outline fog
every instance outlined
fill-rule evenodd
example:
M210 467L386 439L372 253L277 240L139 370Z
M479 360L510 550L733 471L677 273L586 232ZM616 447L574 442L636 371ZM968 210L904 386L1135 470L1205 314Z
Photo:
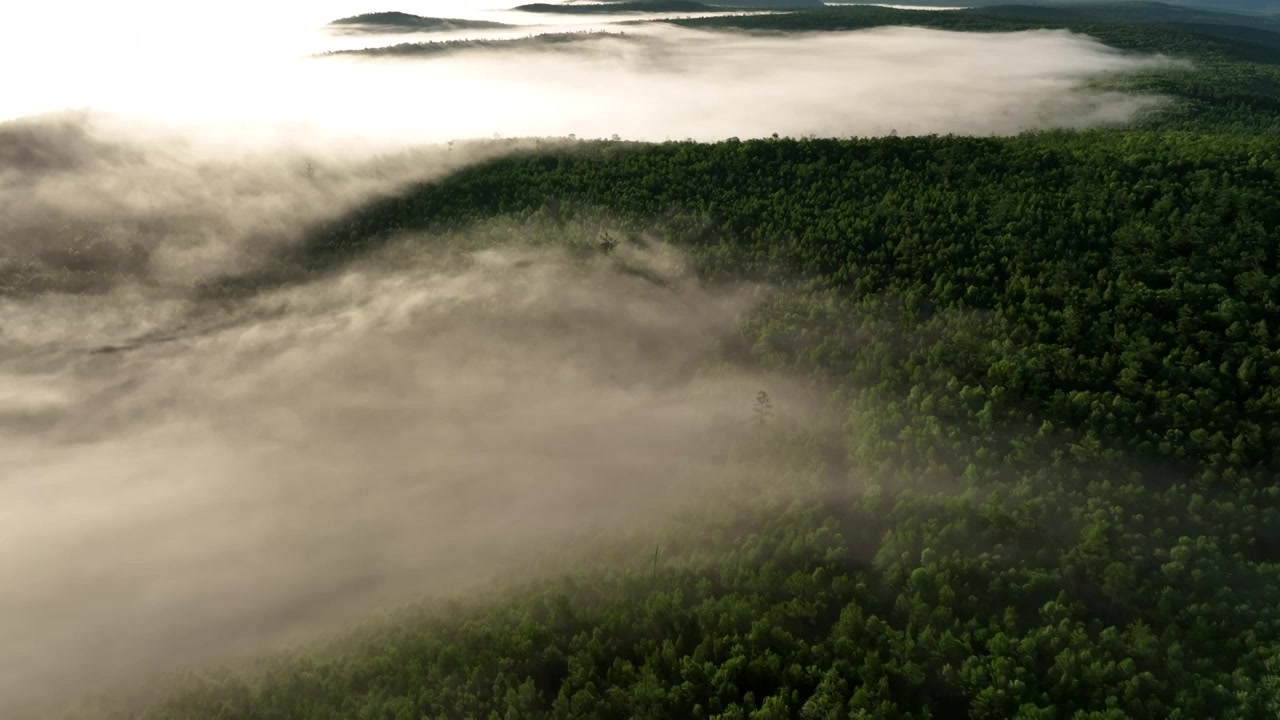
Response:
M0 200L0 678L0 717L14 717L78 690L137 684L153 673L267 650L359 619L384 603L475 588L597 540L651 527L741 479L724 462L724 447L742 436L757 391L768 388L780 408L800 419L815 412L786 380L735 369L700 371L764 288L700 288L671 248L625 246L588 262L526 248L440 258L451 238L414 237L305 281L213 301L199 291L206 282L259 270L313 227L387 193L541 141L467 142L468 138L617 135L636 140L941 132L985 134L1122 122L1160 99L1080 90L1089 78L1162 66L1165 59L1126 56L1069 33L957 34L906 28L805 36L768 36L610 23L614 17L524 15L477 3L378 4L329 0L296 6L238 1L214 4L46 2L7 8L0 29ZM402 42L604 28L627 36L583 39L566 50L470 50L428 58L313 57L316 53ZM524 25L485 32L352 37L323 29L334 18L388 9ZM646 271L620 274L619 261Z
M314 129L261 126L252 132L213 127L200 134L170 125L81 112L30 117L0 125L0 295L45 292L106 292L123 282L187 292L212 279L254 271L300 240L316 223L337 217L373 197L389 193L411 181L438 179L459 167L526 146L532 142L480 140L441 146L403 146L396 152L381 138L327 134Z
M690 281L673 253L618 250L665 285L612 269L619 256L578 263L544 250L481 252L445 271L407 251L354 264L338 275L228 304L126 292L3 302L0 336L0 587L0 716L9 717L75 693L267 650L360 620L381 606L428 594L462 593L603 539L649 528L727 482L723 443L747 435L755 394L766 385L786 408L786 384L735 371L699 372L713 342L751 302L751 292L709 293ZM92 352L96 344L145 338L117 352Z
M235 2L198 6L136 1L117 4L26 4L8 11L0 36L0 67L6 68L6 91L0 95L0 119L78 107L172 123L244 129L288 123L334 132L374 135L388 142L428 142L489 135L621 136L636 140L745 138L773 134L1010 133L1034 127L1077 126L1123 121L1153 99L1082 92L1077 88L1091 77L1158 66L1163 60L1119 54L1088 38L1064 32L979 34L891 28L849 33L769 37L704 32L667 26L609 25L610 18L513 13L462 3L409 4L394 9L434 16L496 20L540 27L406 36L353 37L324 31L327 21L386 6L337 1L291 5ZM377 61L309 57L315 53L414 40L528 36L533 33L604 28L627 32L631 40L591 40L577 53L475 51L423 60Z

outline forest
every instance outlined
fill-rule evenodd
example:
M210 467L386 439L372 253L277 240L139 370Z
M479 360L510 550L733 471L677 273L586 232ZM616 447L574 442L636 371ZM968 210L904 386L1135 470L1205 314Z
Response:
M281 271L322 273L402 237L466 237L465 249L512 242L556 246L576 237L587 253L615 253L619 242L678 246L708 285L753 280L784 290L742 318L725 360L788 374L822 391L838 421L834 453L821 433L779 432L737 452L750 465L767 452L791 469L775 481L797 487L725 518L714 514L545 578L467 602L425 603L391 613L329 645L302 650L253 669L229 668L186 677L132 718L1259 718L1280 716L1280 195L1280 37L1256 26L1105 19L1026 7L942 13L846 8L680 21L693 27L827 32L899 23L974 32L1064 26L1125 50L1158 51L1193 61L1194 68L1103 80L1098 85L1167 93L1178 101L1126 128L989 137L782 138L650 144L592 141L505 156L386 198L314 230L302 250L279 257ZM228 277L208 293L243 291L245 278Z

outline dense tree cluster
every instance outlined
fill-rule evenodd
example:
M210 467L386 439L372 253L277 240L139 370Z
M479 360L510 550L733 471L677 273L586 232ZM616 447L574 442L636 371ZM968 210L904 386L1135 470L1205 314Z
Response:
M340 651L288 658L259 673L197 677L148 712L153 718L527 718L531 717L848 718L868 717L1185 718L1275 717L1280 711L1280 388L1280 148L1271 137L1235 132L1230 117L1260 118L1271 110L1209 95L1200 101L1222 111L1214 133L1140 130L1038 133L1009 138L938 137L660 144L598 143L502 158L384 200L316 231L301 260L317 271L410 230L430 237L471 230L470 242L559 242L566 229L605 216L632 241L644 236L684 247L707 283L760 279L786 290L741 323L751 361L827 387L844 420L842 458L818 458L810 472L819 491L767 503L749 522L708 522L685 561L597 567L484 603L376 625Z

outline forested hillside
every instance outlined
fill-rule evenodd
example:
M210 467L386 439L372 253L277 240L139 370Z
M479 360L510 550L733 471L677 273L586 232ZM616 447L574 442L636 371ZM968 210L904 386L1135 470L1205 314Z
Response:
M155 716L273 711L285 717L300 703L321 703L314 716L351 717L358 707L381 716L635 716L774 716L846 714L1006 717L1035 707L1051 718L1083 711L1122 717L1260 717L1276 706L1280 648L1279 505L1280 285L1273 239L1280 224L1280 152L1267 140L1137 132L1034 135L1009 140L942 138L609 146L499 161L375 206L318 236L311 261L357 251L397 229L443 231L501 217L553 242L559 225L590 209L689 248L708 279L764 277L791 290L742 327L755 361L837 385L845 409L849 483L867 492L859 500L796 505L764 523L712 567L674 568L649 583L641 576L589 577L593 602L579 603L559 585L484 612L469 624L404 628L377 635L367 650L246 684L209 686Z
M151 718L871 718L1263 718L1280 714L1280 187L1277 60L1256 44L1193 30L1113 22L1071 26L1122 48L1184 50L1198 69L1119 82L1127 87L1162 88L1185 102L1128 130L1036 133L1010 138L931 137L645 144L600 142L503 158L406 191L316 230L304 251L281 258L281 267L323 272L412 231L426 243L469 231L466 249L500 242L563 243L567 229L600 223L623 242L660 242L685 250L706 284L758 280L782 291L741 321L739 342L724 359L796 376L827 394L843 425L834 455L817 437L768 438L761 451L785 454L803 490L768 501L732 521L716 517L665 537L662 554L601 558L566 576L458 607L432 607L373 624L343 645L281 660L264 670L193 677L143 714ZM688 21L698 26L822 30L907 22L957 29L1013 29L1035 25L1021 10L982 15L846 10ZM239 292L263 279L230 278L208 292ZM615 252L611 234L593 252Z

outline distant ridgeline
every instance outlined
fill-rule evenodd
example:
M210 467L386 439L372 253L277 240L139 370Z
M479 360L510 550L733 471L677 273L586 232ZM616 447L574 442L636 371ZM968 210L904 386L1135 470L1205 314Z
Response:
M1164 4L1182 9L1193 9L1232 13L1246 13L1279 17L1276 0L1165 0ZM900 4L924 7L988 7L1007 4L1005 0L903 0L899 3L895 3L891 0L884 0L882 4ZM1081 9L1098 8L1113 8L1126 5L1138 6L1160 4L1139 2L1125 3L1107 3L1096 0L1060 0L1052 3L1034 3L1038 5L1051 5ZM871 0L832 0L839 4L879 4Z
M637 1L609 2L582 4L568 4L536 3L517 6L513 10L535 13L564 14L618 14L641 13L721 12L749 9L756 10L771 9L776 10L824 7L822 0L733 0L729 2L704 3L691 0L639 0Z
M1269 17L1255 14L1244 14L1239 10L1230 10L1177 2L1152 2L1137 0L1110 3L1098 2L1037 2L1011 3L1004 0L985 0L977 2L960 2L955 3L968 6L966 10L1009 14L1016 13L1040 19L1060 18L1118 21L1143 23L1164 22L1221 24L1268 28L1280 31L1276 16ZM928 0L921 3L909 3L921 6L952 6L940 1Z
M1018 21L1029 24L1048 25L1066 23L1125 23L1131 26L1131 33L1153 33L1153 28L1137 28L1138 25L1172 24L1182 28L1205 25L1263 29L1280 33L1280 16L1267 16L1199 9L1157 2L1084 3L1067 2L1051 3L966 2L970 7L944 12L929 10L905 10L866 3L848 2L816 9L799 8L788 17L805 17L805 24L828 29L854 29L879 25L926 25L943 29L979 29L1002 30L998 27L977 27L983 22L990 26L993 20ZM762 16L746 21L762 26L777 24L779 30L792 29L782 26L789 21ZM913 0L912 5L945 7L961 0L928 0L918 3ZM849 21L856 21L856 27L850 26Z
M548 3L538 3L521 5L512 9L523 12L559 14L612 14L690 12L716 12L717 8L689 0L654 0L650 1L582 4L567 5Z
M820 0L727 0L720 2L714 2L708 3L718 9L780 10L824 7L825 3Z
M319 57L334 56L396 57L415 56L431 56L466 50L520 50L543 49L569 50L573 44L585 41L609 38L629 40L633 37L622 33L598 31L581 31L561 33L548 33L513 39L464 39L460 40L416 43L403 43L391 46L335 51L324 53Z
M474 29L492 29L512 27L504 23L463 19L426 17L400 12L379 12L358 15L329 22L329 27L338 30L350 32L385 32L389 33L408 32L439 32Z

